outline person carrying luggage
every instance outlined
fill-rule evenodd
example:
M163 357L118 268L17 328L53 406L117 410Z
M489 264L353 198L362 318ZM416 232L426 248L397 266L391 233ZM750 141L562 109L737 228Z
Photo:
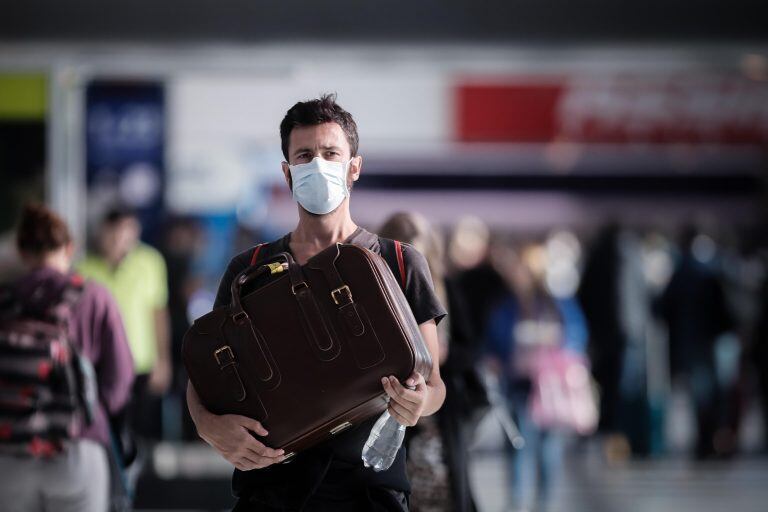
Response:
M360 245L380 254L390 263L393 255L402 258L403 275L396 276L404 281L405 295L433 360L439 361L437 325L446 313L436 296L426 259L411 246L403 245L395 255L392 241L375 236L355 224L350 215L350 193L362 170L362 158L358 153L357 127L351 115L337 104L334 95L297 103L287 113L280 126L282 148L285 159L281 169L298 205L299 221L295 229L280 239L234 256L221 281L214 307L225 305L230 301L230 286L234 277L245 268L280 252L289 252L300 265L324 249L338 242ZM282 464L285 454L264 445L257 438L268 433L258 421L239 415L215 415L203 407L194 388L190 383L187 395L189 410L200 436L236 467L232 488L238 499L235 511L305 510L361 511L368 510L406 511L409 489L403 447L389 470L379 472L362 466L361 452L376 417L298 455L287 464ZM430 375L412 374L404 384L416 387L412 391L393 378L382 378L383 390L390 396L389 413L402 424L412 426L423 416L434 414L444 402L445 388L436 363Z

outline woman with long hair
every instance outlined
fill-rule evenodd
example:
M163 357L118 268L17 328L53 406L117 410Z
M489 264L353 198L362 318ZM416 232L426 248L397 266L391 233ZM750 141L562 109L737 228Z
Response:
M466 392L468 382L476 392L478 382L474 364L480 356L472 351L473 339L461 297L450 279L446 278L442 239L424 217L416 213L403 212L392 215L379 230L379 235L412 245L425 256L434 282L434 289L441 302L448 305L450 321L444 320L438 327L440 351L439 357L440 371L446 386L446 399L440 411L432 416L420 418L418 424L407 432L407 465L411 486L410 507L413 512L467 512L476 510L470 489L468 472L467 433L474 404L468 401L468 396L477 396Z

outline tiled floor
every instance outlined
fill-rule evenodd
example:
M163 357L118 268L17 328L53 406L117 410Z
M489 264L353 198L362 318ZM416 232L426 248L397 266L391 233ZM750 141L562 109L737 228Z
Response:
M768 512L768 459L742 459L726 462L695 463L683 460L634 461L622 465L609 467L595 458L581 456L567 462L548 511L557 512ZM504 459L501 455L490 453L476 458L472 468L473 483L479 512L500 512L510 510L506 483Z

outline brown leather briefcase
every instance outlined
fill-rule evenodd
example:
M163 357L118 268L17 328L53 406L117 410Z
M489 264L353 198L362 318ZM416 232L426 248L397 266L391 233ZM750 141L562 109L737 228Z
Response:
M372 251L350 244L336 244L319 253L302 266L296 263L289 253L281 253L243 271L232 281L232 305L219 308L196 320L184 337L183 357L192 383L206 408L217 414L233 413L248 416L261 422L270 433L261 440L268 446L284 449L289 456L318 443L383 411L387 404L381 383L382 376L394 375L403 382L415 370L428 379L433 363L406 299L386 262Z

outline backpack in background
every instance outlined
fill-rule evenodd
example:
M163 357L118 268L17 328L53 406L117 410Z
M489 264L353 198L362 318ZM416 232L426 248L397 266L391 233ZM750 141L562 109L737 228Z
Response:
M69 326L73 308L83 293L83 279L74 275L63 289L53 289L49 282L42 282L22 304L13 288L7 287L0 290L0 453L38 457L51 457L64 451L71 440L78 437L83 427L91 424L97 397L94 370L89 361L80 355L69 339Z

